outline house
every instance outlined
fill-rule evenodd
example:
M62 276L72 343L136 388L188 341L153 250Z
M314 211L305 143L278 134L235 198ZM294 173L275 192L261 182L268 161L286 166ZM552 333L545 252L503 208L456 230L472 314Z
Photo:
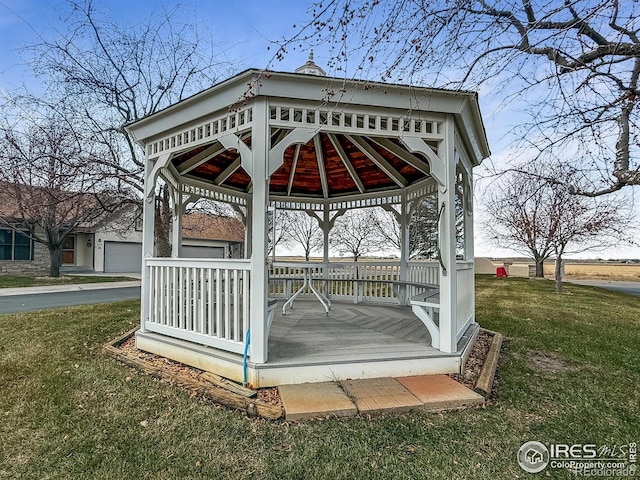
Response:
M248 70L126 127L145 151L145 197L143 217L143 265L140 328L136 335L137 347L256 387L343 379L459 372L479 332L474 309L473 219L473 168L490 154L476 93L326 77L321 69L314 68L310 60L301 73ZM153 258L155 204L152 200L161 175L181 207L202 198L225 202L242 215L246 228L245 258L195 261L178 258ZM349 209L379 207L394 213L402 229L400 261L346 263L330 261L328 242L335 220ZM318 220L324 239L323 262L271 262L268 258L268 213L272 208L302 211ZM408 260L409 226L413 210L426 195L438 195L438 219L436 223L439 258L434 262ZM457 252L456 205L461 205L463 254Z
M120 219L114 219L101 226L81 225L68 234L63 247L61 272L69 272L139 273L142 262L142 235L140 222L124 222ZM0 200L0 273L24 274L29 273L48 273L50 265L50 257L48 249L44 244L34 241L30 235L35 227L19 218L16 212L15 200L11 197L9 189L3 189ZM244 228L241 222L234 217L214 215L199 212L185 215L182 226L183 244L179 256L199 258L241 258L244 241Z
M140 273L142 261L142 235L140 222L136 222L135 228L126 232L106 226L89 233L77 233L78 253L75 264L65 266L67 270L71 268L80 269L91 269L96 272L113 273ZM182 222L182 231L183 241L178 255L183 258L239 258L243 255L244 235L244 227L240 221L234 217L199 213L185 215Z

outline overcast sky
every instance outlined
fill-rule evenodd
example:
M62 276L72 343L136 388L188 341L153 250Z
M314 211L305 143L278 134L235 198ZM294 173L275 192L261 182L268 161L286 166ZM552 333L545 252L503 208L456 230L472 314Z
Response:
M263 68L270 66L273 70L292 71L306 61L308 53L306 46L289 52L282 62L273 62L274 48L268 49L269 41L293 35L294 27L307 18L307 9L310 4L308 0L231 1L213 1L183 0L181 4L186 18L195 16L199 24L207 26L219 49L220 55L233 62L234 73L250 67ZM37 91L37 82L21 57L20 49L29 44L38 42L38 35L50 39L63 26L61 17L66 9L64 1L34 0L0 0L0 90L12 90L24 84L33 91ZM505 134L518 121L515 104L498 112L495 107L501 100L492 96L491 89L487 87L480 91L480 102L492 154L491 162L500 163L508 154L509 143ZM94 0L94 4L114 18L134 23L137 19L144 20L151 12L160 13L164 5L172 6L177 2L148 0ZM482 234L483 215L476 214L476 256L506 256L514 253L495 248ZM640 258L640 248L611 246L607 251L582 254L581 257L626 258ZM315 61L321 66L327 66L328 51L315 47Z

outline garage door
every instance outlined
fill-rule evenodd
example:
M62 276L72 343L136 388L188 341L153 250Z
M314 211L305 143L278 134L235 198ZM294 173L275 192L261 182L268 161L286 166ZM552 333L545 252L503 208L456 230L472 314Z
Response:
M104 271L111 273L140 273L142 269L142 243L120 242L105 242L104 247Z
M224 258L224 247L217 247L195 246L187 246L183 245L181 249L181 258Z

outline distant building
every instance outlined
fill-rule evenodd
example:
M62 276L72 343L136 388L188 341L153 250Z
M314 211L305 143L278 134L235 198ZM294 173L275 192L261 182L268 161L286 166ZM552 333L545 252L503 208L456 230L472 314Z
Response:
M66 239L63 247L61 272L91 272L132 273L141 271L142 257L142 225L138 222L119 219L101 226L83 225L75 229ZM0 273L24 274L29 273L48 273L50 266L50 256L47 246L33 240L32 235L37 227L18 217L15 199L5 192L0 201ZM182 227L183 243L180 256L190 258L239 258L243 257L244 233L244 225L234 217L213 215L204 213L193 213L184 216Z

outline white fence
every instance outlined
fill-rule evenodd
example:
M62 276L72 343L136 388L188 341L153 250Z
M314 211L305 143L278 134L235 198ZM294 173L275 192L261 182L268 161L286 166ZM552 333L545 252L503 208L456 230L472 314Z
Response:
M322 263L276 262L271 265L269 294L271 296L288 298L304 284L303 277L305 273L310 278L316 288L320 290L331 299L352 299L355 303L365 301L397 303L397 297L389 282L400 280L400 262L393 262L373 262L331 263L327 265ZM421 283L439 284L438 262L410 262L407 281ZM407 297L418 293L416 289L412 289ZM303 294L312 294L307 287Z
M144 259L149 281L148 316L144 327L150 331L236 353L242 353L250 320L250 260L160 259ZM400 262L331 263L327 266L321 263L277 262L270 266L269 296L288 298L303 285L305 276L332 299L351 299L356 303L363 301L397 303L397 297L389 282L399 280ZM458 262L457 267L457 309L456 332L459 340L474 317L474 282L472 262ZM406 282L439 284L439 269L437 262L410 262ZM409 290L407 298L417 293ZM308 288L302 294L312 294Z
M457 263L457 339L459 340L464 333L474 317L474 267L473 262Z
M237 353L242 353L249 323L250 260L154 259L145 259L145 266L149 274L149 319L144 323L147 330Z

